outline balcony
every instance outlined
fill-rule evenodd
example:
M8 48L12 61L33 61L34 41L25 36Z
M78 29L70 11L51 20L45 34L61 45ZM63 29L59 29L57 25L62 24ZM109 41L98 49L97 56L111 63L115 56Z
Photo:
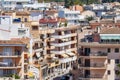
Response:
M43 27L45 28L41 27L39 29L39 34L45 34L50 33L51 34L55 32L55 30L53 29L47 28L49 27Z
M54 46L47 46L46 49L49 50L54 49L56 47Z
M80 75L79 80L107 80L107 77L103 75L99 74L92 74L94 75L89 75L85 77L81 76Z
M72 56L74 57L64 58L60 59L60 63L65 63L69 62L74 61L77 59L77 56Z
M97 63L92 63L91 62L90 69L106 69L107 67L108 66L103 63L99 63L101 62Z
M13 62L10 63L6 62L0 62L0 69L17 69L22 67L20 65L16 65L16 63L13 64Z
M51 43L51 45L58 47L66 46L69 45L77 43L77 40L73 40L75 41L71 41L60 43Z
M29 61L30 60L26 59L24 61L24 65L28 65Z
M0 53L0 58L16 58L21 57L21 53L13 53L15 54L11 53Z
M107 65L103 63L97 62L99 63L95 62L94 63L90 63L90 65L86 65L82 64L81 63L80 68L87 69L106 69L107 67Z
M55 38L54 38L50 37L52 38L47 38L47 39L50 43L51 41L55 41Z
M60 54L68 52L77 51L77 48L72 48L68 49L59 51L55 50L57 51L53 50L55 51L51 51L51 53L58 54Z
M91 58L107 58L107 53L105 52L92 52L88 54L85 54L83 53L79 56L83 56L86 57L84 56Z
M59 35L53 35L52 37L56 39L60 39L67 38L75 36L77 36L77 33L69 33L71 34Z
M35 52L39 52L43 51L43 48L41 47L36 48L34 50Z

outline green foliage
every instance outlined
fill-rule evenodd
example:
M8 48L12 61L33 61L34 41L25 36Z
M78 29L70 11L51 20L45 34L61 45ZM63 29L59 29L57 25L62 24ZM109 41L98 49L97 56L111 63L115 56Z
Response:
M117 66L119 70L118 71L116 74L118 76L120 76L120 64L117 65Z
M60 28L62 25L60 21L59 26Z
M76 5L91 4L94 3L100 3L99 0L44 0L44 2L65 2L65 7L68 8L71 6ZM38 2L43 2L43 0L38 0ZM111 1L112 1L113 0L111 0Z
M15 79L20 79L20 76L16 74L14 75L15 77Z
M89 21L90 21L94 19L91 15L91 17L87 17L86 20Z
M64 0L44 0L44 2L64 2ZM38 0L38 2L43 2L43 0Z
M66 23L65 21L64 26L67 27L67 22Z

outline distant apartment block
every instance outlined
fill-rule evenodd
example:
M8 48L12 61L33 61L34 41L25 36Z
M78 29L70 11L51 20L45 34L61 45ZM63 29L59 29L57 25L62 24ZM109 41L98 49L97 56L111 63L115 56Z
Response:
M80 80L87 80L85 79L94 80L119 80L119 77L117 75L118 70L117 63L118 65L120 60L119 56L120 57L119 53L120 47L120 43L119 45L120 41L120 28L114 27L108 27L110 28L105 28L101 29L100 33L95 33L86 35L81 41L79 44L80 49L79 50L79 65L81 73L80 75L80 77L81 75Z

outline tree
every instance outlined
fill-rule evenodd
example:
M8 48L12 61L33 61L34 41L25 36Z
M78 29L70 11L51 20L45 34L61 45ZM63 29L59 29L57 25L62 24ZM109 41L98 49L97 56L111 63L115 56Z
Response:
M120 76L120 64L117 65L117 66L119 70L117 71L116 75L119 76Z
M65 3L65 7L68 8L69 8L69 7L74 5L74 1L72 0L66 0L64 1Z
M67 22L66 23L65 21L64 26L67 27Z
M90 21L94 19L91 15L91 17L87 17L86 20L89 21Z

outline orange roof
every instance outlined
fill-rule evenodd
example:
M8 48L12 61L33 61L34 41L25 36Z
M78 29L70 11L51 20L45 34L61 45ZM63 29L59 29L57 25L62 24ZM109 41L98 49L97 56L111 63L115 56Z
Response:
M26 15L24 16L29 15L30 15L30 13L26 11L18 11L17 10L16 15L24 15L22 16Z
M41 23L45 23L43 24L48 23L57 23L59 21L56 19L51 19L53 18L47 19L49 18L45 19L47 18L43 18L38 21Z

